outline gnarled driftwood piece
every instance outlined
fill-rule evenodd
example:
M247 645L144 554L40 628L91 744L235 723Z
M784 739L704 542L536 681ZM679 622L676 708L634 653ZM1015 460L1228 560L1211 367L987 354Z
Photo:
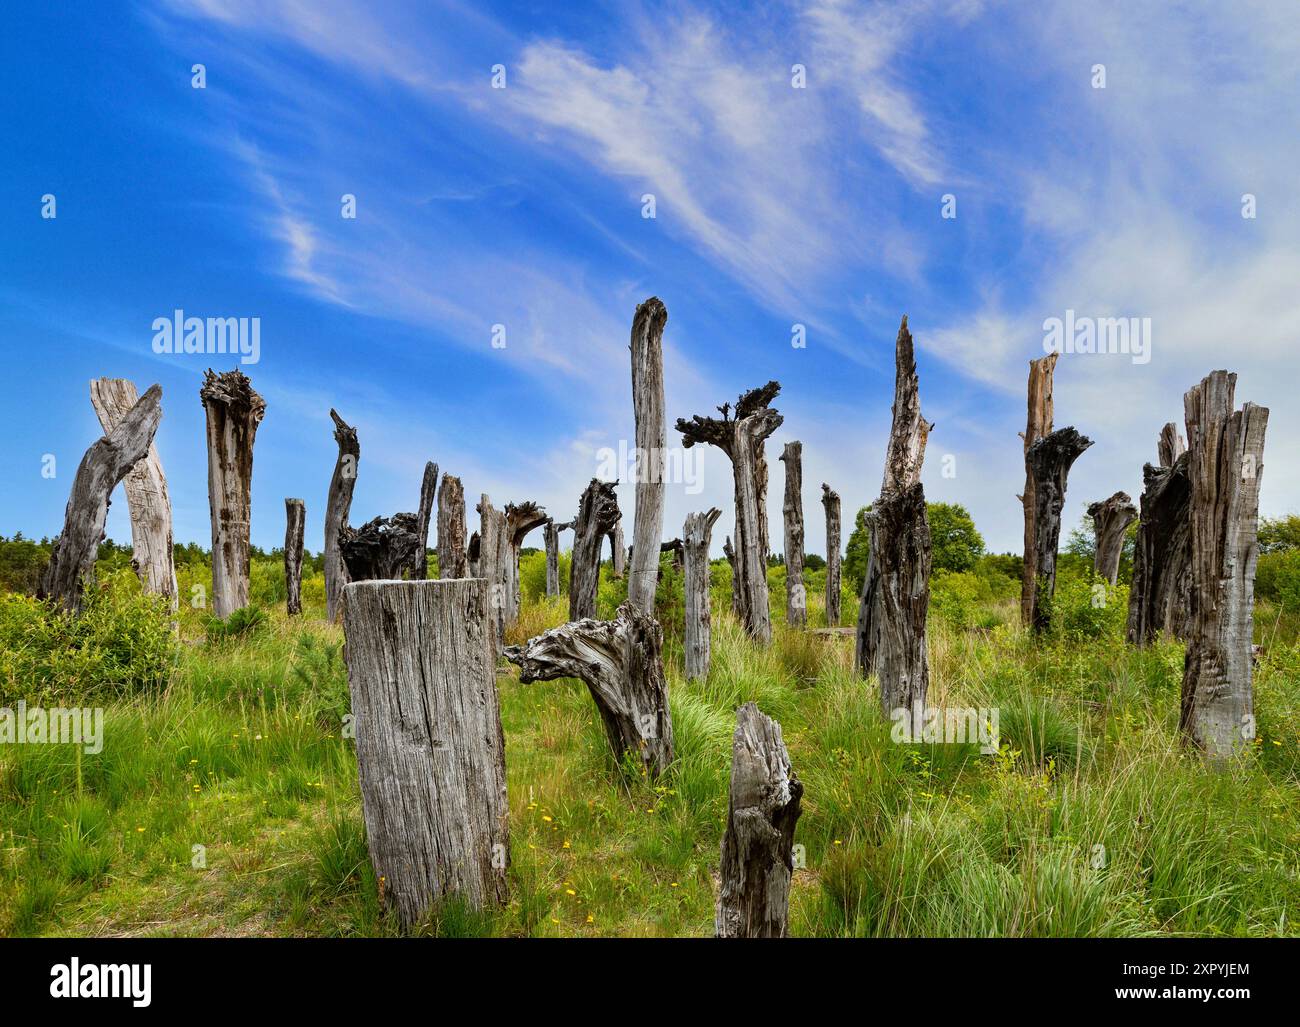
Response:
M577 516L572 524L575 536L571 558L570 581L570 621L595 617L603 540L622 516L618 506L614 483L602 482L593 478L582 495Z
M842 579L841 558L841 503L839 495L824 482L822 502L825 510L826 524L826 558L827 568L826 591L826 627L838 627L841 615L841 583Z
M784 540L784 557L786 572L786 623L792 627L806 627L807 602L804 575L804 526L802 500L802 443L798 441L787 442L780 458L785 465L785 484L783 510Z
M1090 504L1087 511L1093 522L1095 542L1094 569L1097 575L1112 585L1116 584L1127 529L1139 514L1129 495L1119 490L1107 499Z
M286 498L286 531L284 549L284 563L286 583L286 612L290 615L300 614L302 609L301 602L301 578L304 542L305 522L305 502L298 498Z
M324 527L324 553L323 557L327 613L327 619L334 622L339 612L338 607L344 585L348 582L347 568L339 548L340 533L348 524L349 513L357 477L360 451L357 430L345 422L331 407L330 416L335 425L334 437L338 447L336 462L329 486Z
M1026 453L1026 467L1033 481L1032 489L1036 507L1036 522L1033 530L1036 550L1034 560L1037 571L1037 591L1033 606L1033 629L1037 632L1046 631L1050 625L1052 599L1054 595L1060 527L1069 471L1075 460L1094 443L1071 426L1052 432L1037 440Z
M684 642L685 674L688 679L707 677L711 659L711 627L710 570L709 553L712 529L722 512L717 508L711 508L706 512L689 514L685 520L683 536L684 564Z
M465 503L462 483L458 477L444 474L438 490L437 545L439 575L440 579L457 579L467 577Z
M1060 353L1052 353L1029 362L1027 404L1027 427L1021 436L1026 459L1032 445L1053 431L1054 411L1053 386L1054 370ZM1022 575L1021 614L1022 624L1028 627L1035 623L1038 571L1036 562L1039 551L1036 534L1038 523L1037 504L1033 474L1027 469L1022 501L1024 518L1024 551Z

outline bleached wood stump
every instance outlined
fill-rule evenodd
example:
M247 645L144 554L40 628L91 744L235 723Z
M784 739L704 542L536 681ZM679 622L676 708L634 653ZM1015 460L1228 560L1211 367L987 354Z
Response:
M444 474L438 491L437 542L439 577L443 579L456 579L468 576L468 566L466 554L466 536L465 503L462 483L458 477Z
M683 535L684 563L684 653L686 678L691 679L707 677L711 660L711 613L709 553L712 529L722 512L717 508L711 508L705 513L690 513L685 520Z
M357 430L342 419L332 408L329 412L335 426L334 435L338 448L336 462L329 486L324 526L324 570L327 617L332 622L336 620L343 587L349 580L347 568L340 549L340 534L348 525L349 513L358 472L360 451Z
M664 465L667 444L664 399L662 337L668 316L664 304L655 296L637 306L631 332L630 351L636 451L633 555L628 573L628 597L641 611L653 615L659 568L657 547L661 539L665 498ZM619 529L612 566L616 577L622 575L623 545L621 529Z
M841 553L841 503L839 495L824 482L822 502L825 510L826 524L826 558L827 568L826 591L826 627L838 627L841 616L841 590L842 576Z
M305 525L305 502L300 498L286 498L286 532L284 548L284 562L286 582L286 610L289 615L301 614L301 579Z
M1037 590L1033 605L1033 628L1036 633L1046 631L1050 625L1052 600L1055 588L1060 528L1069 472L1076 459L1094 443L1071 426L1054 431L1038 440L1030 447L1026 456L1026 465L1032 479L1036 514L1034 532L1036 553L1034 559L1037 576Z
M435 504L438 465L432 462L427 462L424 468L416 517L418 543L418 549L412 569L411 577L416 580L425 580L428 576L428 542L429 528Z

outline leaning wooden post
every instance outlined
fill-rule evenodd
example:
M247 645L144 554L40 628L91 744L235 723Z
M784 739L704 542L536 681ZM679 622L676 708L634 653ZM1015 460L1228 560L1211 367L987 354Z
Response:
M841 504L839 495L823 482L823 495L822 502L825 509L826 523L826 555L827 569L826 592L826 627L835 627L839 624L841 613Z
M665 487L663 477L667 442L664 406L664 386L662 352L662 337L667 319L667 310L658 298L652 297L636 307L630 345L636 452L633 551L628 580L628 599L646 614L653 614L659 567L659 544L662 533ZM615 570L622 559L616 554ZM616 548L622 549L621 537Z
M784 556L786 572L786 612L788 625L801 628L806 626L806 587L804 579L804 526L802 500L802 443L798 441L787 442L780 458L785 465L785 485L783 509L784 539Z
M416 516L419 545L411 577L416 580L425 580L428 576L428 541L429 527L435 503L436 487L438 475L438 465L432 462L427 462L423 473L418 508Z
M578 514L573 523L575 536L571 559L570 588L570 622L595 617L603 541L621 517L613 483L601 482L593 478L582 494ZM654 549L657 560L658 547L656 543Z
M1097 575L1113 586L1117 582L1125 535L1129 525L1137 518L1138 512L1127 492L1118 491L1107 499L1090 504L1087 511L1093 522L1095 542L1094 569Z
M212 535L213 614L222 620L249 603L250 521L253 452L256 432L265 412L265 401L252 387L249 378L238 369L218 374L209 369L200 392L207 422L208 477Z
M466 549L465 503L462 484L458 477L444 474L438 490L437 545L439 577L443 579L458 579L468 576Z
M506 591L505 597L506 605L504 623L508 626L517 622L521 603L520 576L520 554L523 542L528 534L535 528L546 524L549 520L543 508L534 502L529 501L521 504L507 504L505 512L507 544Z
M457 895L476 908L506 901L509 848L505 753L496 685L486 582L476 579L354 582L346 586L343 607L345 646L363 810L372 866L382 882L382 895L396 910L403 927L415 926L444 896Z
M39 597L53 599L70 611L79 612L82 606L85 584L93 579L98 546L104 535L104 528L111 495L115 487L148 453L161 418L161 387L155 383L130 409L111 430L88 448L78 466L66 508L63 529L55 541L50 560L43 574L38 591Z
M684 565L684 636L685 672L688 679L707 677L711 659L711 627L710 570L709 553L712 528L722 513L718 508L712 508L705 513L690 513L686 518L683 533Z
M342 530L347 527L353 493L357 477L360 451L357 430L345 422L332 408L329 414L335 425L334 437L338 447L338 453L328 492L324 529L324 553L323 557L327 614L327 619L334 622L339 612L338 607L344 585L349 581L348 574L340 549L339 537Z
M173 552L172 510L166 480L156 446L151 443L146 456L132 467L123 481L128 504L132 535L132 564L146 592L163 596L173 612L177 609L178 601ZM134 406L139 398L134 384L126 379L99 378L90 382L91 402L105 434L109 434Z
M286 531L284 549L284 562L286 582L286 610L289 615L301 614L301 577L304 541L305 521L305 505L303 499L293 498L286 498Z
M792 769L779 724L759 711L752 701L739 708L734 736L728 819L721 847L720 886L716 907L715 930L718 938L779 938L787 936L789 896L794 863L793 837L801 811L802 784Z
M1054 411L1053 388L1054 369L1060 353L1052 353L1029 362L1027 402L1027 427L1021 437L1026 458L1032 445L1053 431ZM1027 468L1025 488L1021 497L1024 520L1024 551L1022 577L1021 610L1022 625L1029 626L1035 623L1035 606L1037 594L1038 570L1035 562L1039 551L1036 534L1038 522L1034 477Z
M1235 374L1217 369L1186 393L1184 401L1188 443L1188 475L1191 485L1190 514L1192 550L1191 575L1191 630L1186 653L1179 728L1190 742L1216 758L1228 757L1255 738L1252 684L1254 578L1258 556L1258 503L1264 445L1269 409L1250 403L1234 410Z
M1052 598L1055 590L1057 558L1062 511L1064 506L1068 474L1074 461L1094 443L1071 426L1053 432L1037 440L1030 448L1026 456L1026 465L1032 479L1036 513L1034 529L1035 547L1034 562L1037 575L1037 589L1033 605L1033 630L1040 633L1050 628Z
M1146 646L1167 631L1185 639L1190 625L1191 528L1189 511L1191 488L1187 475L1186 446L1172 421L1162 429L1158 448L1160 465L1144 464L1144 484L1135 548L1126 637L1130 644Z

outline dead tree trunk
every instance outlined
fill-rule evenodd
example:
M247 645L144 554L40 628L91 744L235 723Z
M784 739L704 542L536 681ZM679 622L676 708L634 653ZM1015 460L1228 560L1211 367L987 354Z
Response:
M145 458L132 467L123 482L128 504L132 534L132 564L146 592L163 596L173 612L177 609L178 601L173 552L172 512L167 485L156 446L151 443ZM98 378L90 383L91 401L105 434L109 434L139 400L134 383L124 379Z
M506 625L507 596L510 585L509 560L510 545L506 515L493 507L487 494L481 494L481 500L477 507L480 517L479 545L476 576L488 581L488 598L490 613L491 640L494 654L501 655Z
M1145 464L1140 517L1136 539L1126 638L1131 645L1146 646L1166 632L1186 639L1190 609L1191 533L1189 512L1191 488L1187 475L1186 447L1172 421L1162 430L1159 446L1160 467Z
M827 569L826 592L826 627L835 627L839 624L841 613L841 504L839 495L823 482L823 503L826 519L826 557Z
M339 541L340 553L350 581L389 580L401 580L404 573L416 564L419 543L414 514L399 513L391 517L377 517L357 528L344 527L340 533Z
M1050 433L1034 443L1026 456L1026 467L1033 481L1032 489L1036 506L1036 518L1033 530L1035 541L1034 564L1037 570L1037 589L1033 605L1034 613L1033 630L1041 633L1050 627L1052 599L1054 595L1060 527L1069 471L1075 460L1094 443L1071 426Z
M601 482L593 478L581 497L578 515L573 523L575 536L571 559L569 621L595 617L602 547L603 541L621 517L617 502L614 483Z
M548 598L560 595L559 552L559 532L573 526L571 523L558 523L548 519L545 530L546 564L546 594Z
M794 864L793 838L801 810L802 784L792 769L779 724L760 712L752 701L739 708L734 736L728 821L721 848L721 885L716 907L715 930L718 938L787 937L789 895Z
M304 542L305 520L305 502L300 498L286 498L286 531L284 549L284 561L286 584L286 610L289 615L301 614L301 578Z
M729 535L724 540L723 552L731 568L731 609L736 616L740 617L742 605L741 592L740 571L737 563L736 554Z
M621 520L609 535L609 539L611 554L611 576L614 580L623 578L627 572L629 548L625 547Z
M711 614L709 553L712 528L722 513L718 508L712 508L706 512L689 514L685 521L683 537L684 561L684 636L685 672L688 679L707 677L711 659Z
M659 567L657 547L662 535L664 504L664 461L667 445L664 400L662 337L667 319L667 310L658 298L652 297L637 307L631 333L631 362L636 452L633 552L628 582L628 599L646 614L653 614ZM621 551L614 558L615 575L620 575ZM615 549L622 551L621 537Z
M602 621L586 618L554 628L520 645L505 648L506 659L519 666L521 683L570 677L586 682L602 719L616 762L621 764L627 754L652 777L656 777L674 760L673 731L662 661L662 630L654 618L641 612L629 601L620 606L615 621Z
M212 536L213 613L222 620L249 603L251 481L255 436L265 411L265 401L252 387L249 378L237 369L219 374L208 369L200 394L207 422L208 476Z
M348 573L339 548L340 533L347 527L351 504L357 476L359 460L359 442L356 429L342 420L335 410L331 408L330 416L335 425L334 437L338 446L338 453L328 492L324 529L324 568L327 619L334 622L339 614L338 608L344 585L348 582Z
M1030 362L1028 379L1027 428L1021 436L1026 459L1032 445L1053 431L1054 411L1053 388L1054 370L1059 354L1052 353ZM1036 533L1038 522L1034 478L1027 468L1025 488L1021 497L1024 517L1024 551L1022 575L1021 612L1022 625L1029 626L1036 623L1035 608L1039 572L1035 562L1039 551Z
M507 566L508 577L506 595L505 625L509 626L517 622L521 603L520 568L520 552L526 536L535 528L546 524L549 520L543 508L531 501L521 504L507 504L505 511L507 537L508 541Z
M364 816L372 865L383 884L382 892L406 928L418 923L446 896L458 895L475 908L506 901L509 848L505 753L490 634L486 583L474 579L430 581L353 583L347 586L344 613L345 652L356 732L356 747Z
M418 509L416 513L419 545L411 577L416 580L425 580L428 576L428 541L429 527L435 502L438 467L434 462L426 462L421 485Z
M1138 512L1127 492L1118 491L1106 500L1091 504L1087 511L1093 522L1095 542L1094 569L1098 576L1115 585L1117 581L1125 536L1129 525L1136 519Z
M53 599L69 611L80 612L86 583L93 580L98 546L104 535L104 528L112 490L148 454L161 417L161 387L155 383L117 422L114 428L88 448L78 466L66 508L63 530L55 541L50 561L43 574L38 592L39 597Z
M883 709L887 716L899 709L924 708L928 689L927 621L932 552L923 485L919 482L884 495L874 504L869 520L876 543L876 578L870 598L879 613L876 659Z
M480 577L479 570L481 547L480 533L476 531L471 534L467 548L467 562L469 577L475 578Z
M784 535L784 556L786 572L786 610L787 624L792 627L805 628L807 603L804 575L804 525L802 501L802 442L794 441L786 444L781 459L785 466L785 485L783 511Z
M458 477L444 474L438 492L437 545L439 577L443 579L459 579L467 576L465 507L462 483Z
M1192 549L1191 574L1191 629L1186 654L1179 725L1186 739L1215 758L1227 757L1254 740L1252 663L1254 581L1258 552L1258 501L1268 409L1247 402L1240 411L1233 408L1236 375L1218 369L1186 393L1184 401L1188 442L1187 467L1191 485L1190 514Z
M769 405L781 389L779 383L770 380L764 387L742 394L736 405L734 418L729 417L731 404L720 405L721 419L695 416L689 421L679 418L675 425L683 437L683 445L688 448L698 443L714 445L728 455L732 463L735 490L736 528L735 566L739 571L740 615L749 634L762 643L770 642L771 631L766 572L767 536L765 505L767 471L764 449L765 440L783 423L783 417Z

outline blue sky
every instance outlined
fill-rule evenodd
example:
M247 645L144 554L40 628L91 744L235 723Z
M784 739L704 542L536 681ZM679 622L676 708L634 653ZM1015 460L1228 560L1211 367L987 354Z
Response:
M204 368L230 358L154 354L152 321L173 313L261 318L261 361L245 369L268 402L255 453L252 535L265 548L283 540L283 497L306 499L309 547L319 550L325 494L334 459L330 406L359 428L363 452L352 520L414 508L424 460L461 476L469 499L536 500L568 520L603 448L633 436L627 338L636 303L657 294L670 311L664 346L669 418L703 412L775 377L786 422L770 442L772 538L780 545L781 444L802 439L809 551L824 548L819 483L837 488L849 516L879 490L899 316L907 312L916 342L924 413L935 422L924 479L929 498L965 503L993 549L1018 551L1026 361L1043 353L1043 320L1064 315L1152 318L1151 359L1066 353L1056 371L1057 425L1075 424L1098 443L1074 466L1066 519L1119 488L1136 497L1161 424L1182 418L1182 392L1217 366L1240 372L1236 398L1272 407L1261 498L1265 514L1300 509L1300 483L1291 467L1300 293L1297 114L1300 24L1291 2L1163 5L979 2L590 5L161 0L157 2L35 5L12 18L0 46L0 103L7 146L0 164L1 533L56 534L77 461L99 433L86 385L100 374L163 384L164 418L157 442L173 498L177 541L209 541L202 411L197 394ZM723 507L714 550L732 522L730 470L720 453L704 453L699 491L669 488L665 537L695 508ZM109 535L130 539L121 492L109 514ZM342 194L356 195L357 218L340 217ZM806 325L807 348L791 347L793 324ZM56 196L57 218L41 218L43 195ZM956 219L941 218L943 195L956 196ZM57 477L41 477L43 455L57 456ZM192 88L193 64L206 66L206 89ZM1241 217L1244 193L1256 196L1257 217ZM792 88L792 65L804 65L807 88ZM645 193L655 195L656 218L641 217ZM506 347L492 348L494 324L506 326ZM506 88L493 89L493 65L505 66ZM619 491L630 524L632 486Z

